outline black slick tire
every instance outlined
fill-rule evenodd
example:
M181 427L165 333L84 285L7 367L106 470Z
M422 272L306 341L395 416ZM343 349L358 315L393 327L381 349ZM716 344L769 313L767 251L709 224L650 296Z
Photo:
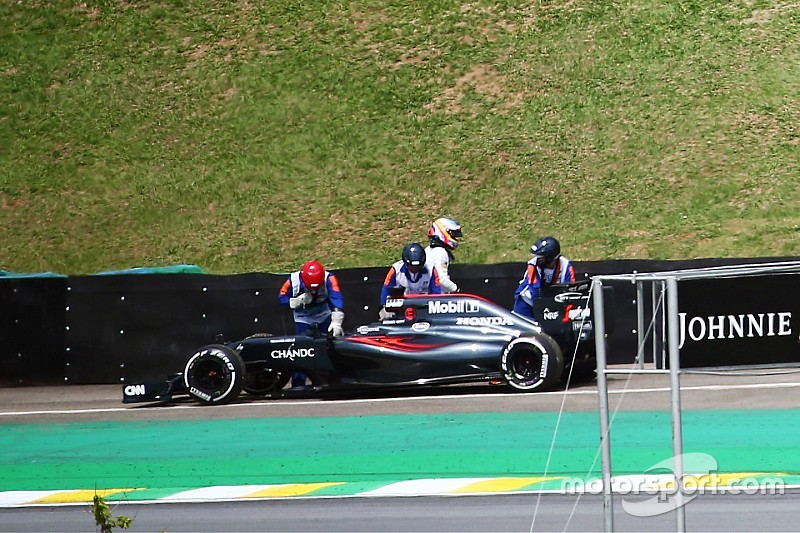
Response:
M201 348L191 356L185 367L184 374L184 381L190 396L200 403L207 405L215 405L228 404L237 398L242 390L245 379L245 366L239 354L229 347L222 345L209 345Z
M562 353L556 341L546 334L536 334L518 337L507 344L501 356L500 367L506 381L511 388L519 391L530 392L551 389L560 382L564 367Z

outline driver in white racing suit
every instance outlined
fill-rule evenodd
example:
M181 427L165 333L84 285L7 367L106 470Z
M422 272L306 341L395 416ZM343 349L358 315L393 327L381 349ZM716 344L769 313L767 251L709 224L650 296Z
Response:
M454 259L452 252L458 245L458 240L462 235L462 228L457 222L449 218L438 218L432 224L428 233L430 244L425 248L426 258L426 268L431 271L437 270L443 294L459 292L457 284L449 277L449 263Z

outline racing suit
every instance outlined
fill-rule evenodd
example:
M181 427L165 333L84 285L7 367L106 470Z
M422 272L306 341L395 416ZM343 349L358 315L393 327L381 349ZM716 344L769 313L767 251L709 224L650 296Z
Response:
M300 271L292 272L279 291L279 303L284 306L289 307L290 299L296 297L302 293L306 292L310 294L312 298L310 303L293 310L296 334L303 334L310 330L313 325L318 325L320 331L327 331L331 321L331 314L334 309L342 310L344 306L344 301L340 290L338 281L335 275L326 271L325 276L325 283L316 291L310 290L304 285L300 277ZM303 373L295 372L292 377L292 388L305 386L306 377Z
M523 316L535 319L534 315L533 302L541 296L541 286L549 286L555 283L567 283L577 281L573 265L568 259L560 255L553 269L537 265L540 258L535 257L528 262L526 271L517 288L514 295L514 312Z
M449 293L458 292L458 285L450 279L448 270L450 262L452 258L451 252L447 248L440 246L434 246L430 245L425 248L426 258L426 268L432 272L435 268L438 272L439 279L443 293Z
M403 294L441 294L442 290L438 273L435 269L431 271L426 265L416 274L410 272L402 260L394 263L387 273L381 292L380 299L380 303L381 307L385 306L387 298L392 294L394 289L403 289Z

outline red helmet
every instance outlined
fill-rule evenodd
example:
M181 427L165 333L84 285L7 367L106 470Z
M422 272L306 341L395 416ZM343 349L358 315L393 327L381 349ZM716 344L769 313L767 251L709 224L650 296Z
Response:
M325 281L325 270L322 264L315 259L304 264L300 272L300 276L303 283L308 289L315 290L319 289Z

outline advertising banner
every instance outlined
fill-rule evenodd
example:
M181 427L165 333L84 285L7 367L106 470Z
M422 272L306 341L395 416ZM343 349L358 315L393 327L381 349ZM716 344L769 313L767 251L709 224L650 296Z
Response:
M800 274L772 274L731 278L712 278L681 280L678 284L679 347L682 368L696 367L793 363L800 362L800 340L797 321L800 316Z

